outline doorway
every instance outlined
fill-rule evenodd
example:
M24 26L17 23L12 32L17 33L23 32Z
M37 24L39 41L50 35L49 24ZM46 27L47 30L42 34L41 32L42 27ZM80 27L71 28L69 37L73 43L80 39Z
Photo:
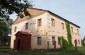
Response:
M20 39L18 39L17 44L17 50L21 49L20 48Z

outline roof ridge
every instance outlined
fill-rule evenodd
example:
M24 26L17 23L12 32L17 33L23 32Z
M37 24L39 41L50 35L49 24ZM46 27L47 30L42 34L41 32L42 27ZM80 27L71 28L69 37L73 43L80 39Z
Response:
M80 28L80 26L64 18L60 16L59 15L52 12L48 10L46 11L58 17L60 17L60 19L67 21L76 26Z
M28 8L29 9L33 9L45 11L49 11L48 10L37 8L30 8L32 7Z

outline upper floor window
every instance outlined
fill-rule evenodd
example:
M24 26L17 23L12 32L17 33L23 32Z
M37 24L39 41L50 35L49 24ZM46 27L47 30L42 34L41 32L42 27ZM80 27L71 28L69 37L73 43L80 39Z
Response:
M25 29L28 29L28 23L25 24Z
M17 26L15 26L14 31L15 33L17 29Z
M79 30L77 28L77 32L79 36Z
M37 37L37 45L41 45L41 37Z
M38 26L41 26L41 19L38 19L38 23L37 21Z
M62 23L62 29L64 29L64 23Z
M52 26L55 26L55 20L52 18L51 17Z
M73 27L71 27L71 31L73 34Z

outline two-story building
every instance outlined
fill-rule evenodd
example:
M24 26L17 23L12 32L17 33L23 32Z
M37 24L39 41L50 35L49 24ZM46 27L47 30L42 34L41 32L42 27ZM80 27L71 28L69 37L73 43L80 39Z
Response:
M70 24L70 28L72 39L72 44L75 45L75 39L77 42L77 46L81 46L81 42L80 31L80 27L77 25L63 18L58 15L57 15L50 11L41 9L33 8L28 8L27 10L29 13L29 15L25 15L23 12L22 15L17 17L17 18L13 24L12 26L11 41L11 46L9 46L13 49L20 49L24 50L28 49L26 50L31 49L49 49L47 48L51 49L56 48L60 48L59 39L57 38L63 36L65 40L66 39L67 41L67 34L66 23L64 22L68 21ZM55 41L55 45L54 43L53 41Z

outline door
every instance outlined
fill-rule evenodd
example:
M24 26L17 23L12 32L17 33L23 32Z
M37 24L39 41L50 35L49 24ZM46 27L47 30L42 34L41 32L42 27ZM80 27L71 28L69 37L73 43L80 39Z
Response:
M20 44L20 39L18 39L17 42L17 50L20 50L20 46L21 42Z
M31 48L31 34L24 32L20 32L16 33L16 39L14 41L14 49L19 50L30 50Z
M26 35L23 35L22 39L21 37L21 49L24 50L30 50L31 48L31 36Z

